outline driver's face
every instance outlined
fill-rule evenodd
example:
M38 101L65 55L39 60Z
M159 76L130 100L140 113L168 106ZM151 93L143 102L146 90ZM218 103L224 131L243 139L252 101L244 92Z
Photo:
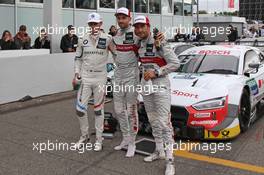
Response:
M135 29L135 33L139 38L143 39L148 37L150 33L150 27L148 25L139 23L139 24L134 25Z
M124 29L125 28L129 27L131 19L130 17L123 14L117 14L116 16L117 22L120 28Z
M92 22L88 23L88 25L91 29L92 34L94 34L98 33L102 24L103 23L99 23Z

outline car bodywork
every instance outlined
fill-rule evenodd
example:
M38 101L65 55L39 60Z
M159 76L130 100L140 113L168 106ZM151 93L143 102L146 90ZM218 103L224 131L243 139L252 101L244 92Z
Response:
M172 124L175 130L177 136L193 139L230 139L239 135L241 131L241 118L239 118L241 111L241 97L246 90L249 94L248 104L250 104L250 112L248 126L256 120L257 106L264 97L264 57L260 50L252 47L231 45L222 45L220 46L208 46L194 47L185 51L179 55L183 65L179 71L169 74L171 86L171 106ZM199 69L188 70L188 66L195 68L195 63ZM225 71L224 66L231 70ZM188 55L193 57L188 59ZM187 66L186 70L183 69ZM258 66L256 69L254 66Z

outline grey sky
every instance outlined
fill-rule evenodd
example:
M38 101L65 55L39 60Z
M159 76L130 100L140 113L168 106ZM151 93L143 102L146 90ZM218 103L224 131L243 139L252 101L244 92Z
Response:
M239 0L235 0L235 9L228 9L228 0L199 0L200 6L200 10L205 10L209 12L213 12L212 13L216 11L218 12L223 11L224 8L224 11L234 11L239 9Z

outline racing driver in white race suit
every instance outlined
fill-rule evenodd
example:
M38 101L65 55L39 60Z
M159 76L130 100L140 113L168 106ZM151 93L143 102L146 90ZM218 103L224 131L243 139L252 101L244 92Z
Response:
M117 22L120 28L117 32L116 36L113 37L113 42L115 46L116 52L116 58L114 59L116 67L114 78L114 87L119 86L118 90L114 88L113 94L115 113L120 125L120 128L123 136L122 141L119 145L114 148L116 150L120 150L127 146L128 148L126 155L126 157L133 157L135 153L136 146L135 145L135 141L138 130L137 98L138 95L135 89L139 82L139 76L137 48L135 44L138 42L138 37L136 37L134 32L134 28L131 24L131 13L126 7L122 7L117 10L115 16L116 16ZM157 38L162 40L165 36L163 34L159 33Z
M154 137L156 145L156 149L154 153L149 156L144 158L144 162L151 162L158 159L162 159L166 158L166 168L165 175L174 175L175 171L173 155L173 146L174 142L173 135L173 131L171 123L171 118L170 109L171 105L170 94L170 82L168 76L169 73L175 71L180 67L180 63L177 57L167 43L163 42L160 44L155 41L156 36L150 32L150 23L148 17L142 16L137 16L134 20L135 34L141 39L138 45L139 49L138 51L139 57L139 61L141 62L143 71L142 82L142 87L148 85L147 91L145 93L145 87L142 94L143 96L144 104L148 117L150 123L152 128L152 134Z
M99 14L95 13L88 14L88 24L91 30L88 34L87 32L84 37L79 39L76 54L74 70L75 68L75 75L74 80L81 79L81 84L78 93L76 105L76 110L80 124L81 136L79 140L75 145L76 148L79 149L89 140L89 128L87 112L88 104L90 98L93 93L94 100L95 125L96 133L96 141L94 147L95 151L102 151L102 143L103 139L102 135L104 126L104 104L105 92L103 87L105 86L107 77L106 65L108 60L108 55L109 51L113 51L111 46L112 42L112 38L111 36L100 31L100 27L102 26L102 20Z

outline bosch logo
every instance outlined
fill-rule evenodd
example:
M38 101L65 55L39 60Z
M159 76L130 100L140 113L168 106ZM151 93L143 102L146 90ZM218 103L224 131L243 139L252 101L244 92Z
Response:
M210 55L229 55L232 53L230 51L216 50L202 50L198 52L200 53L198 54L202 54L203 56L203 54Z

